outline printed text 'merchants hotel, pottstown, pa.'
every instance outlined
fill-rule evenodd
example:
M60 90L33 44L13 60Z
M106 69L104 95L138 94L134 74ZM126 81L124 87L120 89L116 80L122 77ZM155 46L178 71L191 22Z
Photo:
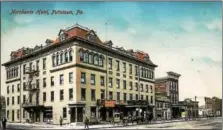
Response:
M61 15L65 14L74 15L75 13L71 10L47 10L49 9L44 10L40 9L36 10L27 10L21 9L23 10L11 9L13 10L10 12L11 15L15 14L13 15L21 14L25 14L29 15L30 14L45 15L59 15L63 14Z

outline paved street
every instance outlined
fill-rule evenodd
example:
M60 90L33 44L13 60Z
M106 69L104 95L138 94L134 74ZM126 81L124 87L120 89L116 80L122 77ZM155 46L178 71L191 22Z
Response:
M110 124L100 125L91 125L90 128L93 129L222 129L222 118L208 119L203 118L195 121L188 121L180 120L172 122L169 121L164 123L163 122L157 122L153 124L139 125L128 126L124 127L120 126L114 126ZM85 127L83 126L77 126L65 125L61 127L57 125L50 125L44 124L46 125L34 124L26 124L12 123L14 124L9 124L7 125L8 129L82 129Z

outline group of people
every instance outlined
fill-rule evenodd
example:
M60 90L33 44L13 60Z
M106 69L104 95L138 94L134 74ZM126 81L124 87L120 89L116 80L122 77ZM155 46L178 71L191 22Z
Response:
M3 130L7 128L6 127L7 120L4 116L1 121L1 127Z

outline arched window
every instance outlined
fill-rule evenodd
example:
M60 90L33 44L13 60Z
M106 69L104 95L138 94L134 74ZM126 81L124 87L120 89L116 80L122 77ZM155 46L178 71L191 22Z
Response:
M95 54L94 57L94 64L97 65L98 65L98 61L99 63L98 59L99 61L98 54Z
M103 67L103 56L101 54L99 57L99 66Z
M84 52L84 62L87 63L88 63L88 52L86 52L88 51Z
M62 64L64 62L63 59L63 52L61 52L60 55L60 63Z
M65 63L69 62L68 61L68 52L66 50L65 55Z
M73 50L69 50L69 61L73 61Z
M90 52L89 55L89 63L92 64L93 64L93 52Z
M57 53L56 58L56 65L60 64L59 63L59 53Z
M83 62L84 60L84 54L82 49L79 50L80 61Z
M52 58L52 65L55 66L55 55L53 55Z

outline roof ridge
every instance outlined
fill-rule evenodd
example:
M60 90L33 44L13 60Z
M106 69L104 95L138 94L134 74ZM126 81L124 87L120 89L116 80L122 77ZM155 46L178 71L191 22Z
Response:
M66 28L64 30L68 31L76 27L78 27L82 29L87 31L91 31L92 30L88 28L78 24L77 22L76 24Z

